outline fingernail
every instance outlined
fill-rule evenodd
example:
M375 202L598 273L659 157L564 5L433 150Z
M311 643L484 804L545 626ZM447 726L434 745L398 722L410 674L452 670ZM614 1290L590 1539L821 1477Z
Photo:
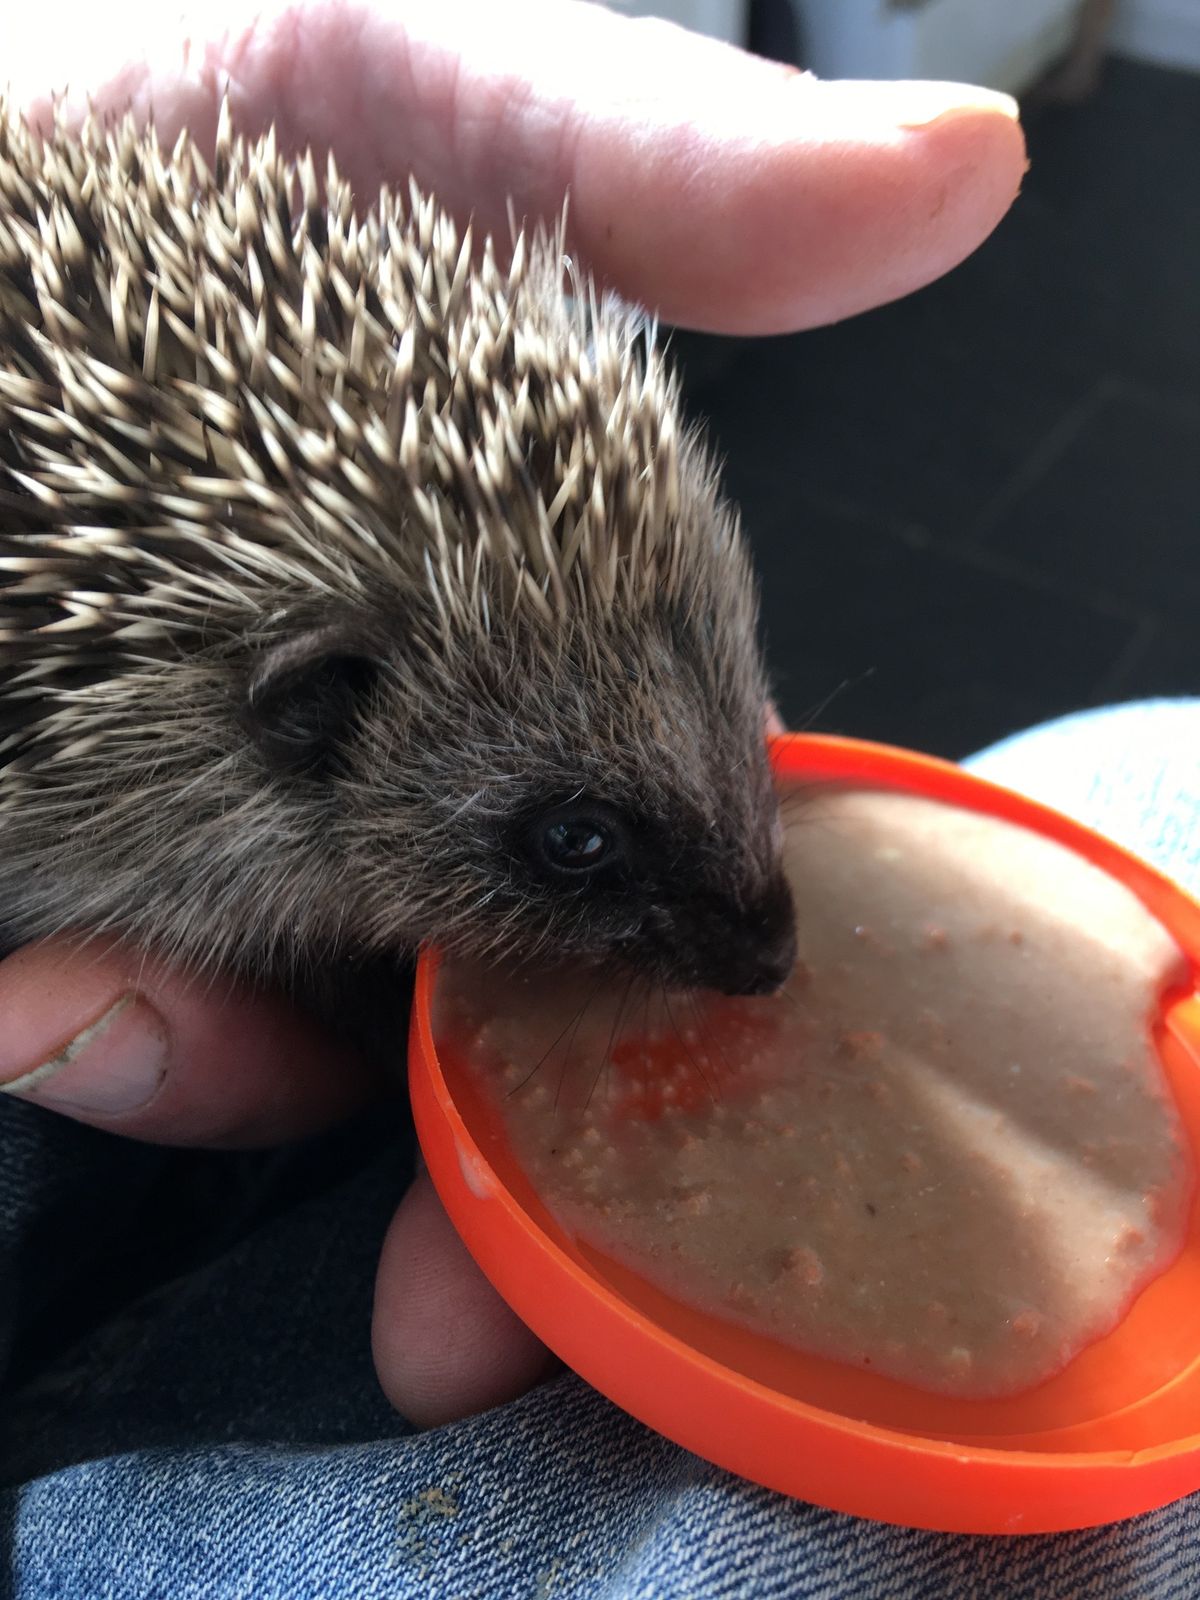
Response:
M867 131L871 124L910 130L926 127L947 117L984 111L1018 121L1020 113L1017 101L1009 94L974 85L936 80L808 80L826 94L825 113L837 106L842 110L849 130Z
M166 1076L169 1047L168 1028L156 1010L138 995L127 995L82 1030L66 1046L31 1070L0 1086L0 1091L64 1112L116 1115L141 1108L154 1096Z
M1009 94L972 85L935 81L904 81L894 86L898 99L896 122L901 128L915 128L927 126L948 116L980 111L1000 114L1013 121L1018 121L1020 113L1017 101Z

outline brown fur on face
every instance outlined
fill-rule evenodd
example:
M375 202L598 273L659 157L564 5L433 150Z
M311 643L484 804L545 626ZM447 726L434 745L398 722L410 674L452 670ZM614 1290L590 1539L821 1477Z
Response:
M223 123L214 171L185 137L168 158L131 124L40 141L0 106L0 907L10 941L77 925L113 929L195 962L278 976L341 954L404 953L428 938L477 954L614 958L672 981L748 989L778 982L790 961L793 914L779 868L779 829L762 736L765 693L752 574L740 535L640 318L576 281L565 294L560 240L520 236L507 270L415 191L406 208L387 194L361 219L334 171L320 196L311 162L285 163L269 138L248 149ZM621 844L612 870L566 877L545 867L546 817L587 817Z

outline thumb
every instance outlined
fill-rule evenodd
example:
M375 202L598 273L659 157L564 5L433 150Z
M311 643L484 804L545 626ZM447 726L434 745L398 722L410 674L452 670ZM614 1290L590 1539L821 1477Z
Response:
M278 997L257 995L227 982L188 975L118 943L58 938L23 948L0 963L0 1090L104 1129L153 1142L220 1147L245 1147L297 1138L350 1112L372 1092L372 1077L355 1054Z

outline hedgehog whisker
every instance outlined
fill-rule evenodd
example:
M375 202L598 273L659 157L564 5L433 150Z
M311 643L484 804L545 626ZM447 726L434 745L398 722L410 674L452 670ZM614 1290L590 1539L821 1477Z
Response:
M599 1063L584 1103L583 1111L588 1109L601 1076L611 1065L611 1059L626 1006L635 983L639 980L634 972L629 978L619 1003L615 1009L613 1020L607 1044L601 1054Z
M711 1103L715 1106L717 1102L708 1079L702 1067L691 1049L684 1032L680 1029L671 1006L667 988L664 982L663 989L663 1001L670 1024L680 1044L705 1088Z
M688 991L688 1000L698 1035L710 1050L715 1051L727 1082L736 1073L719 1042L715 1029L709 1027L708 1037L704 1039L705 1025L702 1007L695 991ZM720 1090L722 1086L721 1071L714 1069L714 1079L719 1089L713 1099L718 1102L722 1097Z
M593 991L591 997L584 1000L563 1026L526 1074L515 1086L507 1092L506 1098L510 1098L524 1089L546 1062L553 1051L572 1027L578 1027L582 1015L590 1001L598 993L598 989Z
M563 1088L565 1083L567 1068L579 1029L585 1015L599 995L604 982L605 975L603 975L580 1009L575 1026L571 1033L560 1070L555 1093L554 1108L557 1113Z

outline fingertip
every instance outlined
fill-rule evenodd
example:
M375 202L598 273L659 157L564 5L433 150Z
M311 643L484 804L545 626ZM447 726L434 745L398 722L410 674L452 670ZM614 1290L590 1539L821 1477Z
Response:
M301 1137L350 1113L377 1087L373 1074L360 1057L280 996L255 993L232 981L189 974L115 941L63 936L24 947L0 963L0 1089L92 1125L153 1142L216 1147L253 1147Z
M377 1279L372 1338L377 1374L386 1396L401 1414L420 1427L432 1427L476 1413L517 1397L549 1374L556 1365L554 1358L492 1289L454 1229L426 1173L418 1174L395 1216L385 1240Z
M577 249L632 300L654 306L669 323L733 335L777 334L835 322L916 291L957 266L991 234L1012 206L1027 166L1021 124L987 95L945 107L929 121L904 121L932 107L919 98L908 112L884 92L883 111L871 105L872 84L819 86L848 91L841 99L796 86L791 126L752 144L754 113L747 109L745 139L706 137L701 125L637 160L625 127L614 123L601 138L579 145L572 205Z

